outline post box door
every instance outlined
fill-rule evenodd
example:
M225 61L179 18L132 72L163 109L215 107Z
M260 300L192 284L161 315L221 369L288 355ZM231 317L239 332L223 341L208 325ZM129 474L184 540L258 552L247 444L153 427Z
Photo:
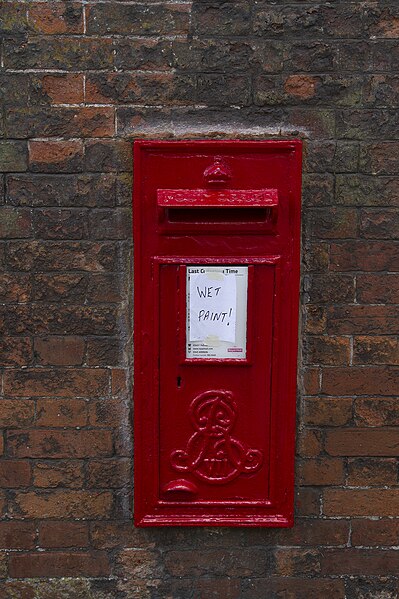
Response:
M165 501L209 502L244 501L265 501L269 495L270 394L273 341L273 305L275 290L275 264L269 264L221 264L208 259L206 265L169 264L160 266L160 378L162 382L160 389L160 493ZM223 277L233 280L235 270L241 271L247 282L241 293L246 295L246 304L238 316L246 323L234 322L234 328L244 325L246 350L244 359L226 358L199 357L192 359L187 354L187 322L188 316L187 271L206 270L206 266L211 266L208 270L234 272ZM201 292L200 305L206 307L198 312L206 315L205 308L209 305L208 319L227 312L212 312L212 298L203 296L217 293L224 282L216 279L212 287L204 285L205 278L200 286L193 284L194 292ZM220 321L213 320L214 329L222 335ZM224 302L228 311L229 297ZM230 301L237 310L233 296Z

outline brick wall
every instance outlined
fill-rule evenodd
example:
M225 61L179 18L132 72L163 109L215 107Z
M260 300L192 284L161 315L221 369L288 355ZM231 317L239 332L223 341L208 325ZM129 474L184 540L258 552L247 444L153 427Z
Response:
M393 599L398 596L399 546L398 430L399 350L399 275L399 199L399 10L396 0L362 2L270 1L90 1L2 2L1 7L0 235L1 363L2 379L0 413L4 458L0 463L0 549L0 597L7 599L272 599ZM303 324L299 372L302 392L298 405L297 518L293 530L253 529L182 529L136 530L131 526L132 448L131 426L131 232L131 141L136 137L271 137L276 135L302 137L305 141L303 231Z

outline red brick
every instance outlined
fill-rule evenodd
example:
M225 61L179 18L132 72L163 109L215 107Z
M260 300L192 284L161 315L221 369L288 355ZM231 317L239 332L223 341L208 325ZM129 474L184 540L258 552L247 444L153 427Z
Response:
M396 485L398 481L397 466L396 459L357 458L348 460L348 471L347 484L352 487L355 486L363 487L378 486L390 486Z
M0 399L0 426L5 427L25 426L31 423L34 417L34 402L27 400L10 400Z
M293 576L297 575L301 576L318 574L320 571L320 562L321 556L318 551L309 549L286 548L278 548L275 553L275 575L283 577Z
M344 599L345 593L344 580L334 580L323 578L304 578L300 576L296 578L292 577L270 578L253 578L242 582L244 591L241 594L240 599L266 599L265 588L270 597L275 597L279 599L323 599L328 597L330 599Z
M366 335L379 334L394 334L399 332L399 315L397 309L392 306L378 305L358 305L354 304L345 306L332 306L327 308L327 314L328 324L327 329L330 334L350 334Z
M118 460L90 460L87 465L87 488L118 488L131 484L131 465L130 460L120 459Z
M83 338L75 336L67 336L59 337L56 336L52 337L48 337L36 338L34 345L35 356L37 363L44 365L55 365L59 366L68 365L81 365L83 361L85 349L85 343Z
M392 516L396 517L399 510L399 495L396 489L375 488L366 490L360 489L327 489L324 491L323 508L324 515L331 516Z
M361 211L360 222L361 237L373 239L388 239L397 240L399 237L399 225L397 217L397 209L385 209L364 209Z
M300 516L316 516L320 514L321 496L321 491L318 489L312 488L300 488L296 493L296 498L295 502L296 506L296 513Z
M3 336L0 340L0 366L27 366L31 364L33 353L32 351L33 347L32 340L27 337L13 337Z
M111 374L111 391L113 396L117 396L124 395L128 392L128 385L127 374L126 370L120 369L112 369Z
M326 308L322 306L318 305L306 305L304 308L304 332L312 335L316 335L325 333L326 329L327 319Z
M7 488L26 487L31 485L31 467L29 463L25 461L8 460L0 461L0 487Z
M308 217L308 235L313 238L324 239L335 239L357 237L358 223L357 211L351 208L334 208L326 208L309 210Z
M4 521L6 522L0 522L0 549L30 549L34 548L36 535L34 523L30 522Z
M390 241L360 241L345 241L338 243L332 243L330 247L330 269L340 271L399 271L399 243Z
M75 460L64 461L52 460L47 462L41 461L36 462L33 467L33 476L34 486L41 488L55 488L59 487L74 488L82 488L84 481L84 477L83 462Z
M49 458L53 459L60 458L78 458L106 456L112 454L112 436L110 431L106 430L71 430L67 431L47 430L27 430L10 430L7 434L7 440L9 455L17 457Z
M315 94L317 79L314 77L303 75L290 75L286 80L284 84L284 89L287 94L296 98L303 99L307 99L312 98Z
M397 337L381 336L360 336L354 338L354 349L353 360L355 364L376 364L399 365L399 341Z
M36 426L61 427L76 427L85 426L87 422L87 405L84 400L74 399L61 400L39 399L36 403Z
M85 547L89 544L88 527L87 523L81 522L49 521L48 522L44 521L39 524L39 546L46 549L57 548L76 548Z
M27 275L4 273L0 273L0 301L7 303L27 303L31 298L31 290L30 277Z
M71 369L59 368L55 370L41 368L39 369L29 369L17 371L6 371L4 374L4 394L17 397L84 397L99 397L107 394L108 390L108 371L103 369Z
M71 34L80 34L84 33L83 22L82 4L71 2L63 2L57 3L32 3L29 7L29 23L35 32L49 35L70 33Z
M303 416L305 424L319 426L339 426L347 424L352 418L352 398L305 398L303 401L304 412Z
M398 392L399 386L399 368L390 367L356 367L342 368L339 367L335 368L324 368L322 375L322 393L330 395L394 395Z
M330 455L339 456L395 456L399 455L399 429L388 428L376 429L344 428L346 429L335 429L327 432L325 444L326 450Z
M344 476L343 460L337 459L331 459L323 457L323 458L304 460L301 461L298 468L299 479L298 477L299 484L307 486L320 486L339 485L344 483L345 475Z
M353 545L362 546L397 546L399 543L399 519L383 519L379 520L359 519L352 519L352 531L351 540Z
M366 573L370 576L376 575L385 576L397 574L399 567L399 553L396 551L385 551L349 548L343 549L329 549L325 551L321 559L321 573L329 575L341 575L348 574L353 575Z
M63 73L61 74L47 74L43 76L41 82L42 88L45 93L50 99L52 104L76 104L84 102L84 78L83 74L73 73Z
M359 274L357 277L357 282L356 286L357 292L357 300L361 303L366 303L374 304L378 303L389 304L399 304L399 276L396 274L388 274L386 273L381 275L371 274L365 275Z
M110 572L110 568L108 558L106 554L102 552L59 552L55 553L47 552L42 553L16 554L10 555L9 562L9 572L11 577L28 577L33 578L59 576L65 577L70 576L94 576L92 577L107 576Z
M308 368L303 370L302 388L304 394L309 395L314 395L320 392L320 374L321 372L319 368Z
M29 142L29 159L31 170L38 172L62 172L81 171L83 167L83 143L81 140L61 141L54 141L50 140L40 141L33 140Z
M303 457L314 457L320 454L322 450L322 437L320 431L313 429L304 429L298 433L297 443L298 447L298 453Z
M357 398L354 405L355 409L355 416L356 420L360 425L373 426L398 426L399 422L398 401L396 397L394 398Z
M46 274L33 274L34 290L33 296L35 301L56 302L62 302L78 304L84 303L86 297L87 285L86 276L81 274L54 274L56 273ZM63 222L59 221L59 228L56 220L51 222L52 230L56 234L63 234L69 226L68 218ZM72 339L78 340L80 338L74 337L64 337L66 347L73 343ZM48 338L48 343L52 343L56 344L57 338L52 339ZM47 229L46 236L54 234ZM44 217L44 213L40 216ZM46 223L45 227L50 223ZM71 223L71 227L75 226Z
M106 491L66 490L57 491L19 492L15 494L14 502L10 507L10 513L15 519L26 518L36 518L40 519L51 518L93 519L107 517L111 515L113 500L112 494Z

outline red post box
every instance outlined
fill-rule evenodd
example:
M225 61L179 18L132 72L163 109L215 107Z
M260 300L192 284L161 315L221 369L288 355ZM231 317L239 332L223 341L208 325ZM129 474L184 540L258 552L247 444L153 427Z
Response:
M134 194L135 314L134 318L135 502L135 523L139 526L177 525L290 526L293 522L295 413L300 235L301 148L299 140L231 141L137 141L134 145Z

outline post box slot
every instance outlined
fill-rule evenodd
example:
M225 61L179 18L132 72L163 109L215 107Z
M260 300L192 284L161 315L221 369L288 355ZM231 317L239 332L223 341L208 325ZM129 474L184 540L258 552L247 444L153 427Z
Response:
M271 216L271 209L267 208L251 207L252 208L242 207L229 207L205 208L199 207L191 208L181 207L177 208L173 207L166 210L166 218L169 223L196 223L200 224L223 223L262 223L268 220Z
M221 209L232 208L274 208L278 206L278 193L277 189L252 190L218 190L196 189L180 189L176 190L170 189L159 189L157 192L157 206L165 208L189 208L193 209L204 208L217 208Z

